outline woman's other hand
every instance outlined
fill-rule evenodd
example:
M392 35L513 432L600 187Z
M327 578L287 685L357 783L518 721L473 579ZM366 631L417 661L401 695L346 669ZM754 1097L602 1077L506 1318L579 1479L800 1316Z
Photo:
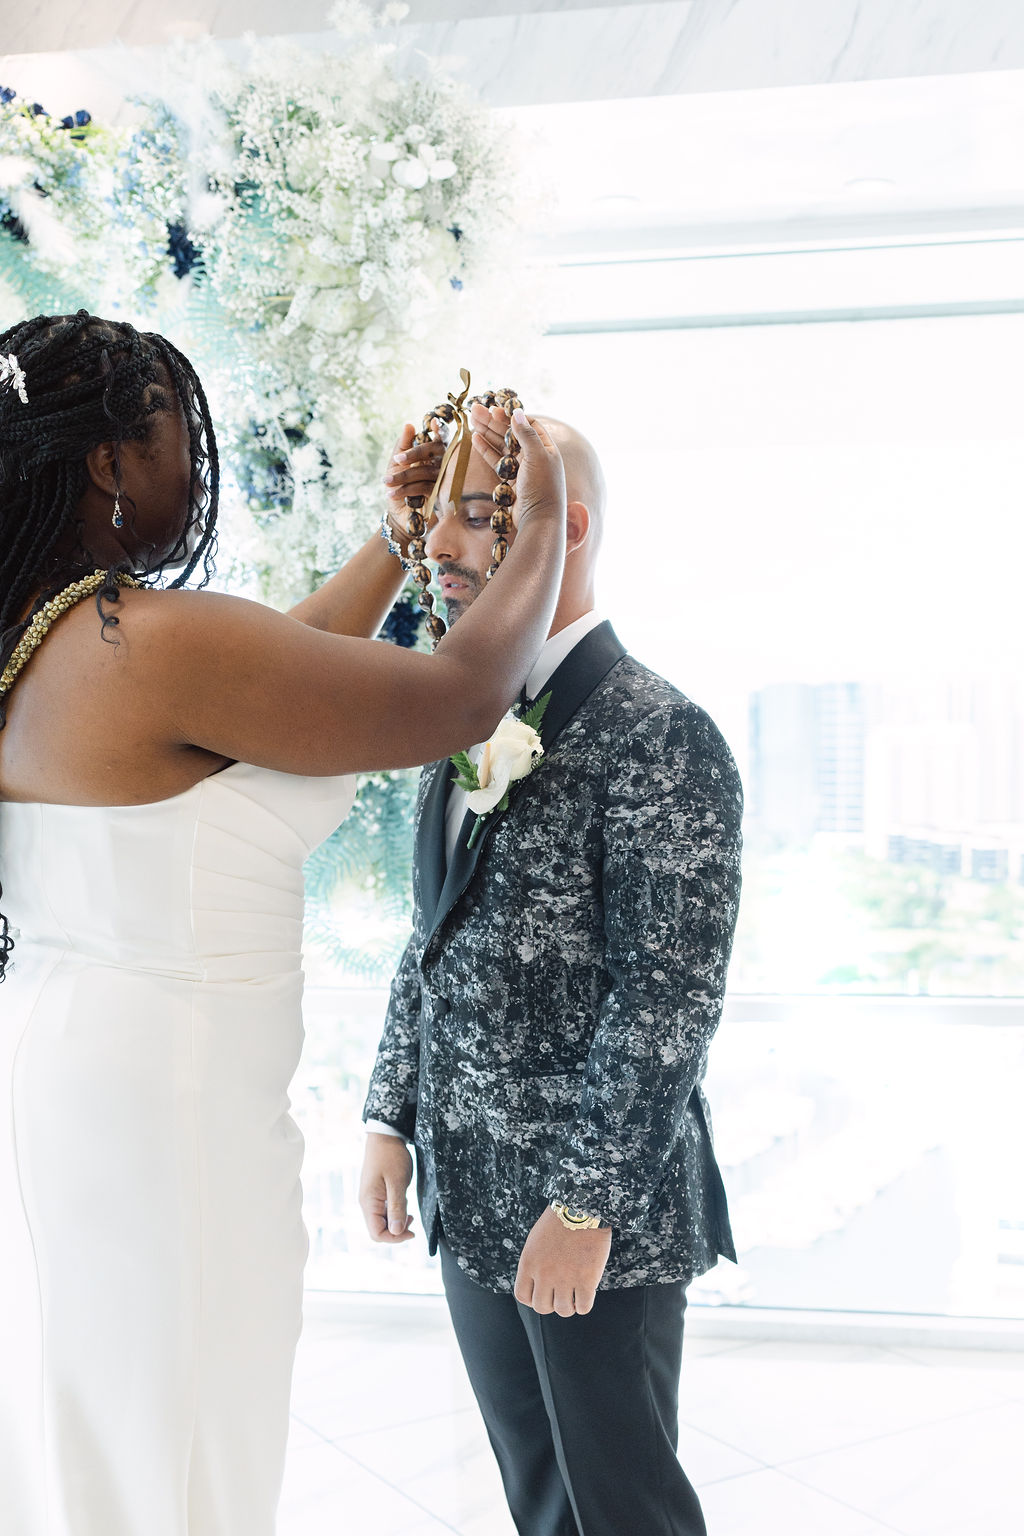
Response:
M565 519L565 476L561 456L540 419L527 417L524 411L517 410L513 420L499 407L488 408L474 402L471 415L474 448L495 473L501 459L507 455L506 434L511 429L521 448L519 468L515 481L516 499L511 508L514 527L518 529L532 516L553 514Z

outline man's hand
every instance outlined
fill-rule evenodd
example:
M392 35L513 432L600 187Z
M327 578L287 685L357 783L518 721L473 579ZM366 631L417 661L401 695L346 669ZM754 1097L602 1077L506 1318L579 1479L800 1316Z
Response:
M572 1231L564 1227L553 1210L548 1207L532 1228L521 1255L514 1292L517 1301L542 1314L556 1313L561 1316L589 1313L593 1306L596 1291L609 1257L611 1242L611 1228Z
M358 1200L370 1235L374 1241L385 1243L400 1243L413 1238L412 1219L407 1212L406 1192L412 1178L413 1160L406 1144L401 1138L370 1132L367 1136Z
M404 533L403 504L406 497L416 495L428 496L433 488L445 449L444 443L434 438L421 445L414 445L415 428L408 422L403 428L392 452L384 478L393 528L401 534L403 544L408 535Z

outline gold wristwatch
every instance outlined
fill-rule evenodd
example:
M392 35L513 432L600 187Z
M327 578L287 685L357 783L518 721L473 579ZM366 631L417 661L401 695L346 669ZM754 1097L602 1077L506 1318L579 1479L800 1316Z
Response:
M602 1224L601 1218L563 1204L553 1202L551 1208L555 1213L563 1226L571 1230L590 1230L600 1228Z

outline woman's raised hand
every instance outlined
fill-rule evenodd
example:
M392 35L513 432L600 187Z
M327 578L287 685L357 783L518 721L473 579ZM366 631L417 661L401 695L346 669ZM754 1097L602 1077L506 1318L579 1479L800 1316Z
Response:
M425 444L414 445L415 428L408 422L403 428L393 450L384 477L391 521L396 530L406 537L403 512L405 498L416 495L428 496L433 488L445 449L444 442L432 439Z
M494 471L500 459L506 455L505 435L510 426L521 447L519 471L515 481L516 500L511 509L514 526L519 529L530 517L541 515L564 518L566 507L565 474L560 454L543 425L537 418L530 420L522 410L516 410L512 419L499 407L488 408L479 403L473 403L471 417L474 448Z

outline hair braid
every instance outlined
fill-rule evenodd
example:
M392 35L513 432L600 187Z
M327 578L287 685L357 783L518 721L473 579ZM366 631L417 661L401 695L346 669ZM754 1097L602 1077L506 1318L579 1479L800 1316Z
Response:
M88 482L87 455L102 442L114 442L115 472L119 474L119 449L124 442L145 442L156 412L181 408L188 429L191 472L189 515L177 547L159 560L145 561L135 575L150 584L160 581L166 568L183 564L168 585L183 587L201 565L201 586L213 576L220 463L206 394L189 360L161 335L140 332L125 322L103 320L82 309L73 315L40 315L0 332L0 356L14 355L25 377L26 405L13 387L0 386L0 671L35 613L55 592L105 562L89 551L78 507ZM119 601L114 573L128 562L113 567L96 599L103 632L118 619L103 607ZM7 921L0 912L0 981L13 946ZM6 713L0 705L0 730Z

